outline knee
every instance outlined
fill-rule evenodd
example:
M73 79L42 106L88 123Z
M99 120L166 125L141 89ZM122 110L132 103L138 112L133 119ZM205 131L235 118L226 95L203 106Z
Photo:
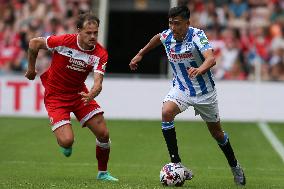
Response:
M101 131L97 133L97 139L102 142L108 142L109 140L109 132L107 128L103 130L99 130Z
M213 138L217 141L223 141L224 139L224 132L222 131L214 131L216 132L212 132L211 134Z
M175 115L174 116L174 111L172 109L168 108L163 108L162 111L162 117L163 121L172 121L173 120Z
M224 132L217 132L213 134L212 132L213 139L214 137L215 139L218 143L219 145L223 145L227 144L227 143L229 139L228 135Z
M74 137L72 136L65 136L58 139L58 141L59 145L63 147L68 148L72 146L74 142Z
M103 117L104 116L98 116L94 123L95 127L97 127L95 135L96 135L97 139L103 142L108 142L109 138L109 132L107 126L106 128L106 123Z

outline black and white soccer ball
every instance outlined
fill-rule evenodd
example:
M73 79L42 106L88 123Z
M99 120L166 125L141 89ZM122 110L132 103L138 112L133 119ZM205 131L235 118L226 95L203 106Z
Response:
M185 180L185 171L183 167L178 163L169 163L165 165L164 165L161 170L160 173L160 182L165 186L181 186L184 184Z

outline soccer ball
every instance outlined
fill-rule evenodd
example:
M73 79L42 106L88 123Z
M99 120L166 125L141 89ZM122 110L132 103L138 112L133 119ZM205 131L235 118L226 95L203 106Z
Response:
M184 184L185 180L185 171L183 167L178 163L169 163L165 165L164 165L161 170L160 173L160 182L165 186L181 186Z

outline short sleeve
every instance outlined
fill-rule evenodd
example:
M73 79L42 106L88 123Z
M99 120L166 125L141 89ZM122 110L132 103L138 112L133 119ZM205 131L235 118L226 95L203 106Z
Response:
M169 34L170 30L166 30L161 33L160 34L160 39L163 44L164 44Z
M195 34L193 38L193 41L196 46L197 44L198 49L202 52L209 49L213 49L206 36L203 30L198 30Z
M46 39L46 45L49 50L53 51L56 47L61 46L62 46L62 45L65 35L56 36L54 35L52 36L48 36Z
M108 59L108 53L105 51L101 57L97 66L94 67L94 72L104 74L106 70L106 67Z

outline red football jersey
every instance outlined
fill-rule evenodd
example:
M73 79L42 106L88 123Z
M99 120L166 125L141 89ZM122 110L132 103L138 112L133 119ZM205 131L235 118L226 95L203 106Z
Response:
M46 89L55 93L77 93L82 91L85 87L85 81L90 71L92 71L104 74L108 58L107 52L98 42L92 50L85 50L80 47L78 41L78 34L65 34L58 36L51 36L46 39L46 44L49 50L53 52L50 68L41 76L42 82Z

